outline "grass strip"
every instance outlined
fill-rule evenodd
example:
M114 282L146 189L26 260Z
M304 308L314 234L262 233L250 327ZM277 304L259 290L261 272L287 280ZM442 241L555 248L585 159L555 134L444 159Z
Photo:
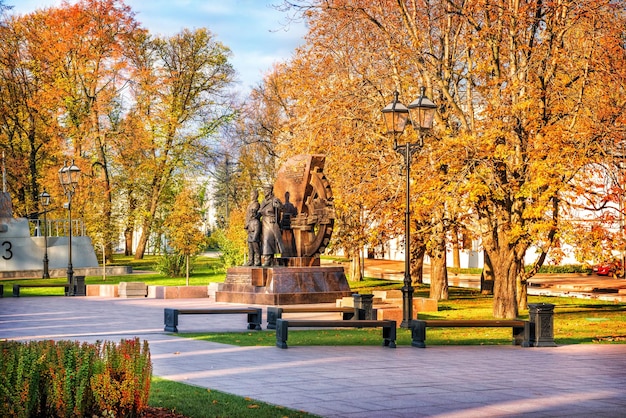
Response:
M620 303L576 298L554 297L538 297L530 296L529 303L550 303L555 305L554 322L554 331L555 341L558 345L591 343L596 344L626 344L626 303ZM347 329L299 330L289 330L288 346L317 346L321 345L336 346L382 345L382 334L380 329ZM439 302L439 311L419 313L419 319L468 319L492 319L492 297L465 289L450 288L450 300ZM512 332L510 328L429 328L427 332L427 345L512 345ZM256 331L251 332L215 333L180 333L179 336L239 346L275 346L275 331ZM411 335L409 330L397 328L397 345L410 345ZM519 319L528 319L528 311L521 311Z
M299 346L382 346L382 331L378 329L353 329L296 330L289 330L288 347ZM429 328L427 345L512 345L511 329L507 328L485 328L485 332L479 334L466 328L447 328L443 329ZM182 337L225 344L240 346L274 346L276 341L276 335L274 331L259 331L261 332L221 333L181 333L177 335ZM397 328L396 345L411 346L411 334L409 330Z
M269 418L282 417L286 418L313 417L317 416L302 411L298 411L244 397L233 395L210 389L193 386L156 377L153 377L151 383L149 406L156 408L162 408L188 417L197 418L232 417L246 417L253 416L259 418Z

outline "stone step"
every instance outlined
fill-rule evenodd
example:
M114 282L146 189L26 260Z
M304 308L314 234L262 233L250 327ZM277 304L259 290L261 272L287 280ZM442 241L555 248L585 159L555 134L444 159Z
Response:
M143 282L120 282L118 289L118 294L120 298L139 297L146 297L148 293L147 289L147 285Z

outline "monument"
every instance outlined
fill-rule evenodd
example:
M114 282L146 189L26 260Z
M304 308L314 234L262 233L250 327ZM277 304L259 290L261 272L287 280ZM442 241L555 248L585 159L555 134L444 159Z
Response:
M331 237L334 224L334 208L332 190L323 172L325 155L298 155L288 160L279 170L273 187L266 188L266 196L259 208L258 217L267 224L280 227L282 237L278 238L272 229L272 241L281 241L276 246L283 252L277 257L265 253L262 267L250 262L247 266L228 268L225 282L219 285L214 298L219 302L254 304L281 305L334 302L352 294L346 278L343 266L320 266L320 256L325 250ZM261 243L266 228L262 228ZM267 198L271 194L271 205ZM249 207L256 207L253 201Z
M49 266L54 277L65 276L68 258L68 237L49 236L46 243L44 236L31 236L29 222L26 218L13 218L12 203L10 194L3 190L0 194L0 276L5 278L12 277L40 277L43 266L43 260L46 249L49 256ZM74 267L81 268L98 268L98 263L90 238L85 236L78 236L72 242L72 248L75 254L75 260Z

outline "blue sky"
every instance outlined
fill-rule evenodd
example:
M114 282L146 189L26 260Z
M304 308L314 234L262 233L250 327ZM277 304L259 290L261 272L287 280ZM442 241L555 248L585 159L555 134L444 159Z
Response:
M178 32L183 28L191 29L205 27L217 36L218 40L230 48L233 54L231 61L238 74L241 92L246 92L261 81L264 73L269 70L274 63L289 59L296 47L302 44L306 29L302 23L288 23L288 16L272 7L272 5L280 4L281 0L124 0L136 14L136 19L154 35L171 35ZM62 0L4 0L5 5L14 6L11 13L25 14L40 8L60 5Z

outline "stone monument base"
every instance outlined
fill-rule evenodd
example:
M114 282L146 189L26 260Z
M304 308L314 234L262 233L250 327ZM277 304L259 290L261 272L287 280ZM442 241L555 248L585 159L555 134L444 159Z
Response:
M281 305L327 303L352 295L343 267L339 266L309 266L294 267L279 266L269 267L234 267L228 269L225 282L220 284L215 294L215 301L222 302L268 305Z

